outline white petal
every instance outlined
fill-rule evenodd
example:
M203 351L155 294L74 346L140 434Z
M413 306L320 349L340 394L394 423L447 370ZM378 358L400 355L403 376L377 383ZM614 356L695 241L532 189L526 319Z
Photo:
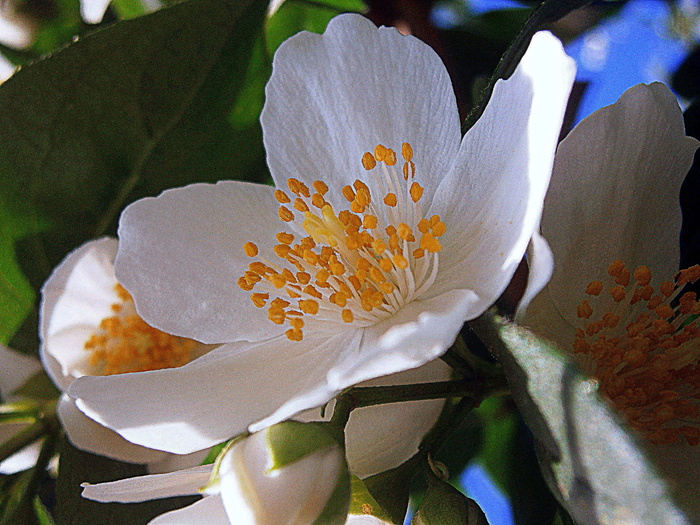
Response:
M440 214L447 227L447 232L440 240L444 248L440 254L441 271L430 293L437 294L451 288L472 288L480 298L483 309L495 301L508 283L524 254L530 239L538 226L544 197L550 176L555 149L567 100L574 76L574 63L564 52L560 43L550 33L537 33L515 72L507 81L498 81L484 114L465 136L453 169L440 186L430 212Z
M7 475L14 474L30 468L34 466L39 455L41 448L42 441L36 441L0 462L0 474ZM29 423L5 423L0 426L0 445L4 442L28 427Z
M428 200L439 181L447 172L458 147L460 138L459 120L453 89L448 75L439 57L430 47L414 37L401 35L395 28L377 28L366 18L353 14L345 14L332 19L323 35L302 32L284 42L275 54L272 75L266 90L266 102L261 117L269 167L278 186L286 188L286 178L293 177L309 182L319 178L325 180L338 197L340 188L367 174L361 166L361 155L380 143L395 150L401 163L401 144L406 141L412 145L417 169Z
M101 22L104 16L104 14L111 0L81 0L80 3L81 11L81 15L84 21L90 24L97 24Z
M415 368L424 364L442 355L453 342L477 299L472 291L464 290L453 290L431 299L413 301L388 320L366 329L359 352L357 350L347 351L341 356L341 366L337 366L329 373L328 380L337 391L370 379Z
M361 479L398 466L416 453L420 442L437 420L444 404L444 399L392 403L361 408L352 411L345 430L347 459L351 472ZM437 359L417 368L364 382L356 386L370 386L397 385L444 381L449 380L453 369L441 360ZM321 420L320 408L307 411L295 418L305 421ZM332 402L325 411L325 420L332 416Z
M42 289L42 302L40 308L40 317L41 357L47 371L56 384L63 390L69 385L73 378L88 372L88 354L84 348L84 343L98 328L101 321L106 317L113 315L111 305L119 301L115 289L117 281L114 275L113 262L117 247L117 240L112 238L100 238L83 245L69 254L54 270Z
M197 502L186 507L165 513L150 521L148 525L204 525L231 525L224 508L221 496L217 495L208 496Z
M78 400L78 407L95 420L114 429L130 441L154 448L182 454L210 447L244 431L251 424L273 414L272 421L257 427L261 428L288 418L300 411L323 404L339 391L328 384L327 375L336 364L342 351L357 354L361 330L341 328L335 335L307 333L302 342L294 343L283 337L255 343L242 342L225 345L180 368L98 377L81 377L72 384L68 393ZM117 404L114 392L119 392Z
M547 289L534 300L529 310L543 322L526 315L526 322L547 337L570 344L576 319L576 308L588 283L605 277L609 264L618 258L633 269L640 265L647 265L659 281L671 278L678 268L678 240L681 216L678 202L680 186L688 170L698 143L685 135L681 113L675 98L665 85L657 84L635 86L625 92L615 104L599 110L580 123L559 146L542 221L542 232L552 247L555 263L554 273ZM537 310L556 309L567 324L548 322Z
M103 502L113 502L130 503L177 496L196 495L208 482L213 466L208 464L184 470L163 474L141 476L110 482L95 484L83 484L82 496L91 500Z
M36 358L10 349L5 346L0 344L0 400L4 402L12 401L14 397L13 392L20 387L32 376L41 370L41 364Z
M548 282L553 272L554 266L554 261L552 252L546 240L537 231L533 236L530 242L527 253L527 263L528 271L526 287L520 300L515 313L516 320L521 320L524 316L528 306L533 299L541 292Z
M277 215L278 205L273 196L273 187L240 182L224 181L215 185L199 184L166 191L156 198L142 199L127 207L120 220L119 232L120 244L116 262L116 272L119 280L133 296L137 310L146 322L166 332L212 344L242 340L262 340L280 332L277 326L268 321L266 310L253 307L248 293L238 288L237 281L252 260L244 254L243 245L249 241L256 243L263 252L271 253L272 246L276 244L275 233L284 229Z
M94 421L80 411L75 405L75 401L65 394L60 398L57 411L62 424L72 444L82 450L105 456L122 461L137 463L147 463L165 460L169 454L137 445L126 440L118 434Z
M374 516L368 515L360 515L350 514L347 518L346 525L390 525L389 523L382 520Z

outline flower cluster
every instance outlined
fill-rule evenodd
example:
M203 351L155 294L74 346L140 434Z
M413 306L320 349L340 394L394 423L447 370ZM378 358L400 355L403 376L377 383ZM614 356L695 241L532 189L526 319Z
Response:
M464 324L480 315L501 296L527 252L528 274L518 305L518 320L566 350L649 447L700 445L700 300L684 288L700 279L700 266L677 272L678 190L698 144L685 136L676 101L661 84L637 86L578 126L556 147L574 72L573 64L551 33L536 33L513 75L497 82L482 116L463 137L451 82L438 55L419 40L352 14L333 18L324 34L297 33L276 51L261 119L268 164L275 186L229 181L176 188L132 203L121 214L118 239L100 238L75 249L54 271L41 292L41 359L61 394L57 412L74 446L125 461L148 464L151 475L84 487L85 498L125 502L202 493L197 503L156 517L151 523L381 523L380 517L361 516L350 505L351 484L398 467L421 454L421 444L446 405L442 398L355 408L344 394L354 387L450 381L453 369L440 359L453 344ZM225 443L214 464L200 465L210 448ZM652 198L661 212L645 213Z

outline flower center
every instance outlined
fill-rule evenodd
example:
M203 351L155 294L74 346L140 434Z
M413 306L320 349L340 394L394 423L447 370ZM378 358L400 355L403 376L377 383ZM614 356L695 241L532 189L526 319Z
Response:
M136 312L131 295L118 283L114 288L120 301L111 305L114 315L103 319L98 329L88 340L83 347L91 353L89 362L95 371L95 375L107 375L177 367L185 364L193 358L193 352L198 345L195 341L168 334L148 325Z
M681 293L684 287L700 278L700 266L696 265L678 273L673 280L662 282L656 290L651 284L651 271L643 266L636 269L633 275L619 259L609 266L607 282L593 281L587 287L586 292L592 299L580 302L577 313L583 324L576 332L573 350L582 367L598 381L600 389L627 419L632 427L639 431L653 444L668 444L678 442L683 438L689 445L698 445L700 440L700 330L697 325L700 305L694 292ZM596 307L596 316L591 301Z
M251 300L257 308L268 307L268 319L277 324L288 324L287 337L294 341L301 341L306 318L369 326L394 315L406 304L423 294L434 282L438 269L439 238L447 229L438 215L424 219L421 209L422 188L414 179L416 172L411 144L403 143L401 153L404 161L401 170L397 169L397 154L391 149L379 144L373 151L362 154L361 165L370 174L369 185L358 179L342 189L342 195L350 207L337 213L331 203L326 200L329 188L322 180L313 182L313 192L301 181L290 177L287 182L290 194L280 189L275 190L275 197L280 204L278 216L290 230L276 234L277 244L273 249L279 261L274 262L258 255L259 249L252 241L244 244L245 253L255 259L238 282L240 288L251 293Z

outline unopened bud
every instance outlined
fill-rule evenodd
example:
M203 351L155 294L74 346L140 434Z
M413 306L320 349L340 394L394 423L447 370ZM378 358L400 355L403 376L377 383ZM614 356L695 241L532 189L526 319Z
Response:
M243 525L296 525L317 523L330 524L344 524L347 515L350 496L349 476L343 448L321 424L287 421L256 433L234 444L220 460L218 470L218 484L226 511L232 523Z

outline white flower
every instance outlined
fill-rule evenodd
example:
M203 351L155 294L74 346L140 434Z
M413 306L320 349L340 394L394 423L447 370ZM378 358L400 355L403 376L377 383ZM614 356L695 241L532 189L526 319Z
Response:
M416 368L442 355L453 341L464 321L481 314L504 290L537 227L562 117L573 74L573 64L550 33L537 34L512 78L498 83L482 117L463 139L450 79L436 54L426 45L391 28L378 28L358 15L342 15L331 21L324 35L301 33L286 41L276 53L262 120L269 167L278 188L232 181L192 185L133 203L122 215L116 270L120 281L133 296L140 314L150 324L169 333L223 346L179 368L105 377L80 377L67 390L85 413L135 443L182 454L209 446L250 428L253 432L328 401L345 388L379 376Z
M113 261L117 250L117 239L102 238L85 244L68 255L60 265L56 267L42 289L40 316L41 359L47 372L59 389L65 392L76 378L86 375L124 373L168 366L180 366L204 351L203 345L165 334L145 324L136 314L130 297L118 283L114 275ZM76 406L75 401L63 393L57 408L59 417L72 443L78 448L124 461L149 464L151 472L168 470L199 463L206 453L180 457L130 443L113 431L97 423L83 414Z
M552 246L554 269L550 282L528 307L523 323L572 352L584 370L598 380L599 390L609 397L628 422L646 438L650 454L662 471L679 485L675 486L695 507L695 520L700 517L697 477L700 464L700 376L697 328L687 315L700 308L693 296L682 296L683 282L700 277L700 268L680 273L673 282L679 263L678 237L680 225L679 191L699 143L685 135L680 109L673 94L662 83L632 87L614 105L601 109L580 123L558 148L542 221L542 232Z
M200 467L170 474L145 476L115 482L84 486L83 496L100 501L131 502L177 494L192 494L205 493L204 499L190 506L164 514L153 520L151 524L176 523L180 524L219 523L242 525L302 525L317 522L334 523L345 518L350 500L350 480L343 450L330 434L318 424L289 421L275 425L236 442L223 453L216 466ZM215 471L214 480L209 476Z
M4 403L22 400L13 393L31 377L41 369L39 361L31 356L25 355L0 345L0 400ZM34 442L4 460L0 462L0 474L13 474L34 466L40 451L41 442ZM0 443L3 443L27 427L30 423L18 422L0 424Z

